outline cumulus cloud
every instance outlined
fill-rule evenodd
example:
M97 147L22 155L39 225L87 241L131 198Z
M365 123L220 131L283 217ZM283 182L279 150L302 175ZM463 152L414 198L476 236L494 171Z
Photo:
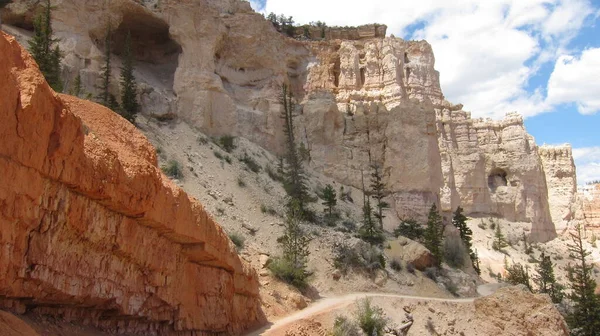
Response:
M600 147L585 147L581 148L577 148L573 149L573 156L576 164L577 170L577 174L578 184L584 184L588 182L600 180Z
M575 102L580 113L585 114L593 114L600 111L600 71L600 48L591 48L583 51L580 57L566 55L560 56L556 63L554 70L548 82L548 101L553 104Z
M374 22L388 24L388 33L411 39L425 39L431 43L436 56L436 69L440 71L442 88L445 95L452 102L461 103L477 117L482 116L499 117L510 111L518 111L528 117L548 110L558 101L547 102L542 91L544 87L529 93L526 88L529 80L539 69L542 64L556 61L560 55L567 53L566 46L579 31L589 16L597 13L589 0L503 0L491 1L469 0L429 0L412 2L389 0L372 0L366 3L362 0L307 0L301 1L267 0L264 12L282 13L293 16L296 22L303 23L320 20L332 25L357 25ZM583 104L581 109L588 111L589 105ZM570 99L579 99L573 95Z

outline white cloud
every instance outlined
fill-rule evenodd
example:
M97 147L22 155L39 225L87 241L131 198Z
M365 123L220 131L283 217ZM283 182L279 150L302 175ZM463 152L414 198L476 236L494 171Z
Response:
M482 116L499 117L510 111L519 111L527 117L550 110L552 106L540 91L526 92L527 82L543 63L556 60L580 29L588 16L596 14L589 0L499 0L491 1L469 0L423 0L419 1L373 0L366 2L362 0L306 0L302 1L268 0L264 12L282 13L293 16L296 22L303 23L320 20L332 25L357 25L374 22L388 24L388 34L416 39L425 39L432 44L436 57L436 69L440 71L442 88L446 98L455 103L461 103L477 117ZM411 36L406 35L412 25L423 26ZM588 105L583 104L582 109L587 111Z
M600 48L592 48L583 51L579 58L568 55L560 56L556 63L554 70L548 82L548 101L553 104L568 103L572 102L576 103L580 113L585 114L593 114L600 111L600 71Z
M577 148L573 149L573 156L576 164L577 170L577 174L578 184L584 184L593 181L600 180L600 147L585 147L581 148Z

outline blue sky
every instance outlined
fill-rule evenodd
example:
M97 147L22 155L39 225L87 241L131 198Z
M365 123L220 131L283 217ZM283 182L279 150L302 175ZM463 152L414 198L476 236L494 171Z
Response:
M376 22L388 25L388 34L407 39L425 39L432 45L436 58L436 69L440 71L443 92L450 102L464 104L464 109L470 111L474 117L502 118L507 112L517 111L524 116L527 129L535 138L538 145L570 143L574 150L579 184L600 179L600 0L426 0L414 2L398 0L305 0L300 2L285 0L250 0L255 10L265 13L273 12L292 16L299 23L321 20L331 25L357 25Z

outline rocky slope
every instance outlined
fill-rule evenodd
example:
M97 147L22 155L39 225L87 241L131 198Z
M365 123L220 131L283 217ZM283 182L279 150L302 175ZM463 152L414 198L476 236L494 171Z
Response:
M345 184L361 187L361 172L366 174L371 163L383 165L397 218L422 217L434 201L447 213L461 205L470 215L490 215L531 223L532 240L546 241L556 236L555 225L562 229L573 215L570 210L574 197L574 166L567 150L561 155L551 155L552 149L540 150L525 129L521 117L510 113L504 121L473 120L461 107L445 101L434 66L435 59L430 45L424 41L409 41L385 36L385 26L372 25L356 28L326 29L324 39L300 41L280 35L261 15L254 13L247 2L238 0L200 1L150 1L115 0L108 2L55 1L54 29L66 54L64 76L69 83L80 73L86 91L93 92L102 60L103 37L109 20L114 28L115 54L120 54L126 32L131 31L135 44L143 112L152 115L175 115L211 135L232 134L242 136L276 153L282 151L278 96L281 83L288 81L301 105L297 124L299 136L309 150L313 167ZM4 23L30 30L33 5L30 0L17 0L2 12ZM308 30L309 37L322 36L322 31Z
M256 272L239 259L232 243L199 203L169 181L158 169L155 149L133 126L109 110L93 103L68 96L57 96L47 85L30 56L9 36L2 33L0 37L0 72L5 79L0 83L0 94L3 98L0 107L0 169L3 173L0 189L0 294L0 306L17 312L32 311L57 314L65 319L120 332L175 334L190 332L200 335L237 333L263 321L258 295L258 282Z

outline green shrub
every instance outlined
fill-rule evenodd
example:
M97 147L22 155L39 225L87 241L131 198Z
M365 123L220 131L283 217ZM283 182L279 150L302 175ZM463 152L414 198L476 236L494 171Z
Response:
M425 269L424 274L429 278L434 281L437 281L437 276L438 278L439 273L438 269L435 267L429 267Z
M412 262L408 262L406 266L407 271L412 274L415 274L415 267L413 263Z
M337 316L335 320L332 332L331 331L331 336L361 336L360 332L357 326L351 321L345 317L341 316Z
M444 284L449 293L450 292L453 296L458 297L458 288L456 284L452 281L451 280Z
M223 153L222 155L220 151L216 150L213 151L214 156L221 160L225 159L224 158L224 156Z
M237 182L238 186L242 188L245 188L247 186L246 183L241 176L239 178L238 176Z
M272 166L268 165L267 165L265 169L265 170L270 178L275 181L281 182L283 181L283 177L275 170L274 170Z
M162 165L161 169L165 174L166 175L172 178L178 179L182 179L183 178L183 174L182 170L181 165L178 161L174 160L169 160L166 165Z
M342 226L348 231L346 232L355 232L357 228L357 226L355 222L351 220L345 220L342 222Z
M223 135L218 139L218 143L217 144L227 152L230 153L236 148L235 141L235 137L234 137L230 135Z
M268 263L268 267L275 277L298 288L302 289L307 287L307 280L308 274L301 268L295 267L292 263L288 261L283 258L278 257L273 259Z
M395 271L398 272L402 270L402 266L401 262L394 258L390 263L390 267Z
M375 336L379 336L384 335L384 330L388 322L385 316L382 308L372 305L370 299L367 298L357 301L357 309L355 313L356 320L358 325L363 331L366 335Z
M245 164L252 172L256 173L260 172L260 171L262 168L253 158L246 153L245 152L243 157L239 159L239 161L245 163Z
M277 213L275 209L270 206L264 205L266 204L261 204L261 208L260 209L262 213L265 213L273 216L277 215Z
M483 221L482 219L481 221L478 225L478 227L484 230L488 229L487 228L487 227Z
M348 270L362 271L370 275L373 275L375 271L385 268L385 259L382 253L377 247L364 244L359 244L354 247L351 247L345 243L339 243L334 248L334 267L347 274Z
M461 268L463 265L464 267L465 257L467 253L463 243L460 236L454 235L449 235L444 241L444 259L448 265L454 268Z
M230 232L229 237L235 245L237 247L238 251L244 248L245 239L241 234L237 233L231 233Z
M206 145L208 143L208 139L206 137L202 136L198 136L197 139L197 143L200 145Z

